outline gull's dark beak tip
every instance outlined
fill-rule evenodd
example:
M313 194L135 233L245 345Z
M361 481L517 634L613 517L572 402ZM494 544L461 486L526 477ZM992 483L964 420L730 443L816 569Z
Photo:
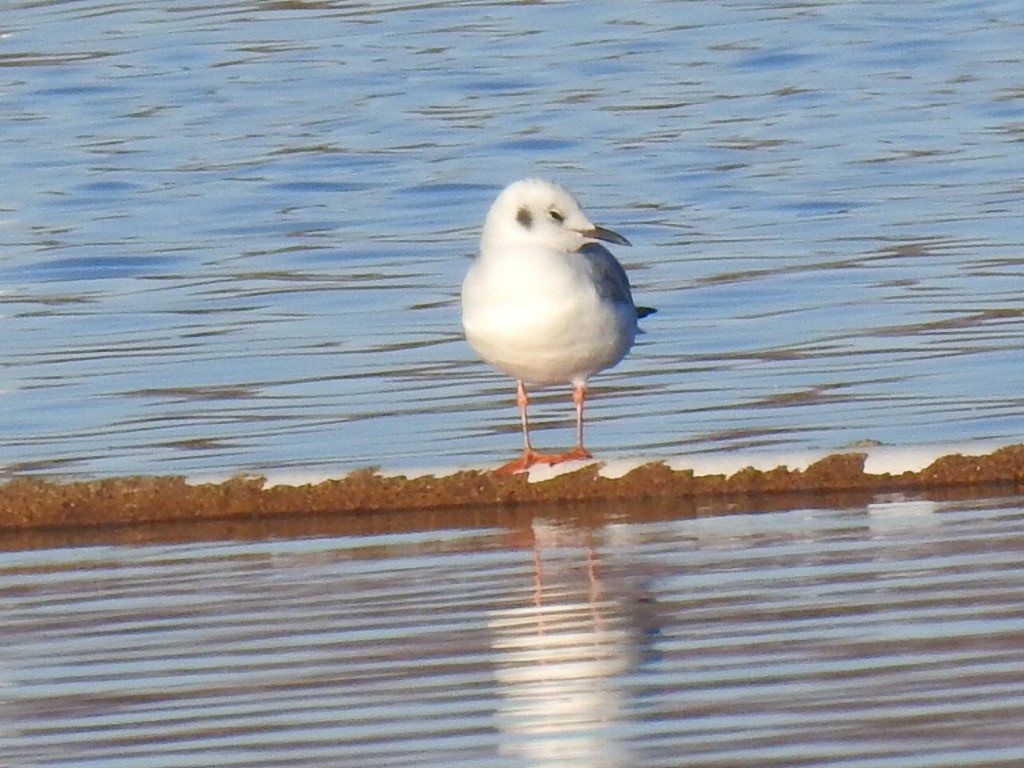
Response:
M587 237L595 240L599 240L615 244L627 246L632 246L628 239L614 231L600 226L596 226L591 229L580 233Z

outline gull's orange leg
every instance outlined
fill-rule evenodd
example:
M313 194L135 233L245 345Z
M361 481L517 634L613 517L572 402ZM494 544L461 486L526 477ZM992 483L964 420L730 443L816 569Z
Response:
M559 454L540 453L533 449L530 442L527 414L528 398L523 381L517 381L517 403L519 407L523 436L523 451L521 455L495 470L498 474L513 474L527 469L532 465L540 463L554 464L570 460L592 458L591 454L583 447L583 409L586 391L585 383L574 384L573 398L576 408L577 421L576 430L576 444L573 449Z
M583 442L583 416L584 404L586 393L586 382L574 383L573 398L576 409L577 422L576 425L576 443L573 449L559 455L559 461L563 461L577 459L588 459L593 457L584 447Z
M513 474L527 469L531 466L538 463L547 463L552 464L563 460L560 454L548 454L535 451L530 444L527 410L529 402L524 383L520 379L517 383L517 404L519 408L523 439L523 450L521 455L498 468L495 473L504 474Z

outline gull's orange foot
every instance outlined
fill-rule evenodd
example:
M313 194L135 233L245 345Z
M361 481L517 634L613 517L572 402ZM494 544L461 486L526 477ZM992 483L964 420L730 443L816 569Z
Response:
M559 455L558 462L574 460L591 459L593 455L579 444L576 447Z
M496 474L513 474L524 471L535 464L544 463L551 465L570 460L592 458L591 454L581 447L577 446L569 451L557 454L542 453L532 450L524 450L520 456L508 462L495 470Z

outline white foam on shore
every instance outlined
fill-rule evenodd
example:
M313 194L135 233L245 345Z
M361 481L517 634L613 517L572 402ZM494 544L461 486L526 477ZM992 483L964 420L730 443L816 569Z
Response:
M616 479L645 464L661 461L673 471L692 470L695 475L732 475L746 468L767 471L780 467L800 471L829 456L852 453L867 453L864 470L868 474L898 474L921 471L940 457L957 454L975 456L988 454L1003 446L999 443L978 441L958 444L845 447L827 451L786 451L754 453L718 453L698 454L659 459L648 456L636 458L598 458L551 465L542 464L532 467L528 474L528 482L542 482L595 464L601 477ZM271 470L260 474L266 478L265 487L307 485L344 477L346 473L332 474L322 471L311 471L289 468L278 471ZM500 465L473 466L426 466L399 470L382 468L376 472L383 477L403 477L411 479L426 476L441 478L466 470L491 471ZM237 475L190 477L189 484L224 482L232 477L246 477Z
M999 442L978 442L956 444L847 447L826 451L786 451L755 453L715 453L684 456L662 460L672 471L692 470L695 476L716 475L730 476L746 468L767 471L780 467L803 471L813 464L830 456L854 453L866 453L864 472L868 474L901 474L905 472L919 472L941 457L956 454L975 456L988 454L1003 446ZM540 465L530 469L529 482L544 481L595 463L600 466L598 475L614 479L656 459L646 458L576 461L552 466Z

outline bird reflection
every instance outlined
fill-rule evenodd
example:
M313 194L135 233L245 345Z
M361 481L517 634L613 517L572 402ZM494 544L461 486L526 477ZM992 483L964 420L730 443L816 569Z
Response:
M602 572L592 533L540 518L532 521L533 590L521 603L492 613L489 620L496 657L500 702L497 715L504 753L522 758L533 766L598 766L610 768L635 764L623 726L630 716L631 674L642 657L646 620L647 597L628 577L616 578Z

